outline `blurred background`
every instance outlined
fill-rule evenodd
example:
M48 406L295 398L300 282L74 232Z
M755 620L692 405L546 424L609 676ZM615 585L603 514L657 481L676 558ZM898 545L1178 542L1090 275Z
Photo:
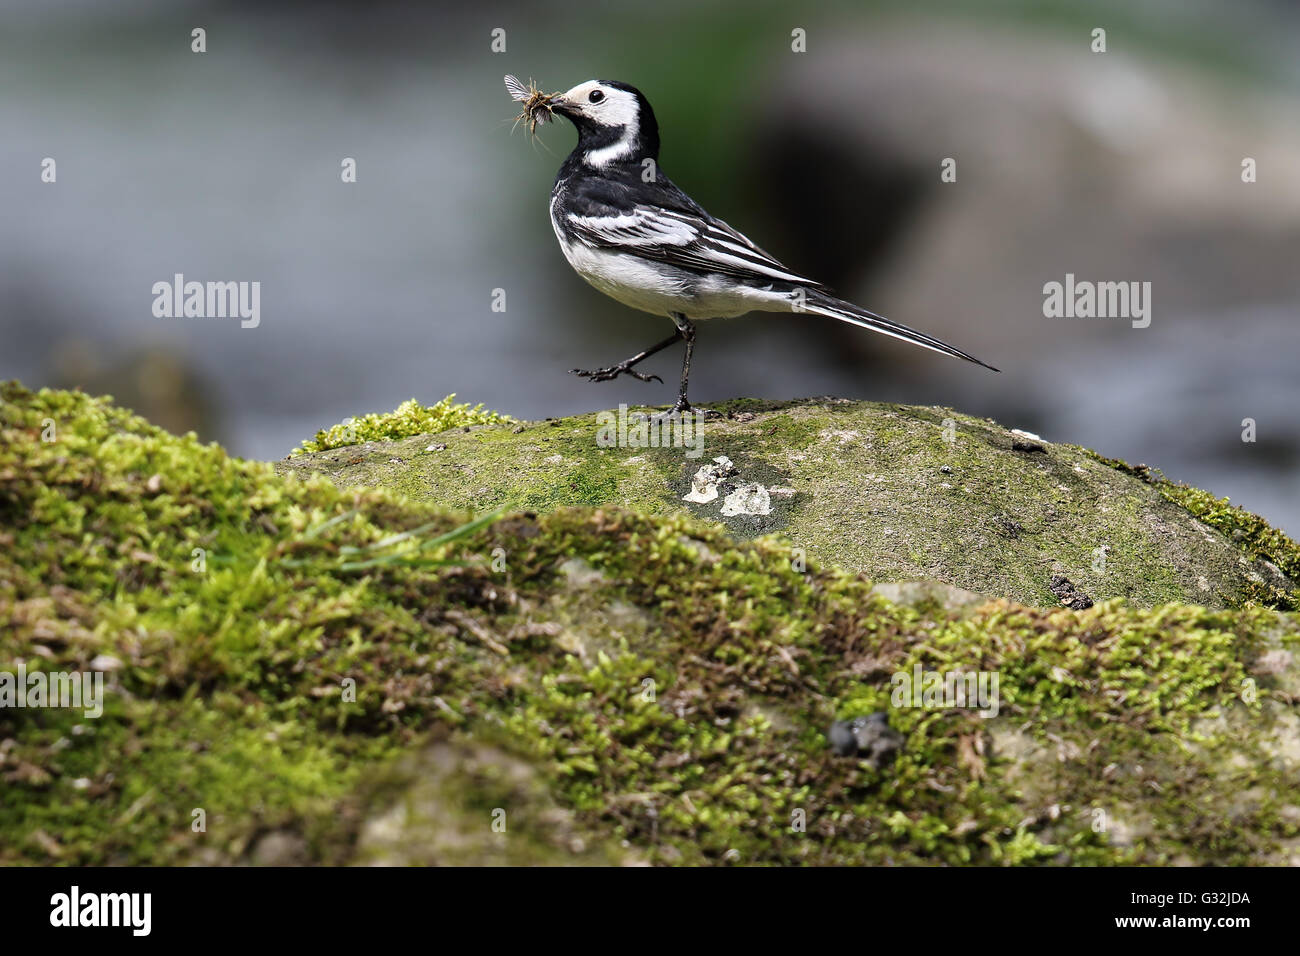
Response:
M543 128L536 144L510 126L515 110L500 81L507 71L556 91L593 77L626 80L646 92L661 122L663 172L773 254L863 305L948 340L1005 370L999 375L815 317L754 316L704 325L692 380L695 400L822 395L944 405L1164 470L1168 476L1211 489L1300 535L1300 23L1299 6L1286 0L1145 0L693 4L685 0L452 4L246 0L0 0L0 377L108 393L166 428L195 431L245 457L278 458L320 427L414 397L430 403L449 393L527 419L673 399L680 349L650 360L666 384L588 383L565 372L617 362L668 334L668 321L628 310L584 285L562 259L547 216L549 186L576 137L567 122ZM154 318L152 286L181 272L189 279L261 281L261 326L244 330L236 320ZM1093 281L1151 281L1152 323L1043 317L1043 285L1069 274ZM42 158L57 160L57 183L40 182ZM341 183L343 158L356 158L358 182ZM193 28L206 29L207 53L190 52ZM1106 29L1106 54L1091 52L1093 28ZM1258 182L1242 183L1243 158L1256 160ZM940 163L955 158L957 182L941 182ZM791 51L793 29L806 30L806 53ZM1241 441L1244 418L1257 422L1257 442ZM495 288L506 289L506 312L491 311ZM505 53L491 50L493 29L505 30Z

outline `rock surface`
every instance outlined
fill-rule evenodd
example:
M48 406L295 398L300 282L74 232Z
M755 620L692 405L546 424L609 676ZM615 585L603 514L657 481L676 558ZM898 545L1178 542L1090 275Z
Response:
M597 415L446 431L433 446L426 435L393 442L381 441L286 459L277 468L302 477L321 472L341 485L389 488L446 508L477 512L498 507L544 510L567 505L619 505L650 514L687 514L722 523L738 538L778 531L810 557L881 581L934 580L974 592L1038 606L1057 606L1053 577L1064 577L1094 601L1120 597L1139 607L1181 600L1215 608L1240 604L1254 581L1288 589L1296 586L1268 561L1250 559L1226 536L1162 495L1152 484L1110 466L1078 446L1025 440L1009 428L942 409L825 399L780 403L739 400L716 406L724 417L702 424L699 447L601 447ZM735 465L713 497L693 492L693 481L718 458ZM766 507L737 511L725 502L753 498L757 484Z

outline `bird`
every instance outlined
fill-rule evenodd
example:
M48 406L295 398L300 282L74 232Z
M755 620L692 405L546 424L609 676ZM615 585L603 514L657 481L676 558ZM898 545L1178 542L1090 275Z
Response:
M663 380L635 368L646 359L681 340L685 345L678 396L667 414L695 411L688 398L688 384L696 337L696 323L711 318L729 318L756 311L817 314L844 322L997 371L995 367L941 340L836 297L829 287L788 267L724 221L712 215L676 185L659 168L660 137L658 123L649 101L637 88L619 81L588 80L562 93L543 94L507 76L506 86L516 100L526 100L522 117L536 123L554 113L572 122L578 133L577 144L558 170L550 196L550 219L567 263L589 284L624 305L671 319L676 329L671 336L621 362L603 368L571 371L592 381L610 381L624 374L648 382Z

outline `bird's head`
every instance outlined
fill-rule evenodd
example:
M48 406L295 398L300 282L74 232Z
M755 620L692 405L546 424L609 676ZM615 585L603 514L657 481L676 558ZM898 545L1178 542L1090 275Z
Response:
M632 86L617 81L591 80L576 86L552 99L549 106L552 111L570 120L578 130L579 140L577 150L587 165L601 167L616 162L639 162L646 158L657 159L659 147L658 126L652 109L643 94Z

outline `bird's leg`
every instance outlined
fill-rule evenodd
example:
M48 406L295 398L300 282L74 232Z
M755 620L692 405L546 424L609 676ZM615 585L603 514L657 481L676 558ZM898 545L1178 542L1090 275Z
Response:
M685 341L685 350L679 388L679 396L671 411L685 412L691 409L687 395L689 374L695 339L695 327L681 313L673 314L673 319L677 323L679 334Z
M571 369L570 373L589 378L593 382L612 380L621 374L627 374L644 381L663 381L659 376L637 372L633 367L645 359L678 341L683 335L680 327L672 336L657 344L620 363L609 367L593 370Z
M687 396L690 367L694 346L696 332L695 327L682 313L670 313L677 326L680 337L685 341L685 351L679 389L678 399L665 415L679 415L686 412L693 411L705 416L714 416L719 414L708 409L694 407L690 403Z

